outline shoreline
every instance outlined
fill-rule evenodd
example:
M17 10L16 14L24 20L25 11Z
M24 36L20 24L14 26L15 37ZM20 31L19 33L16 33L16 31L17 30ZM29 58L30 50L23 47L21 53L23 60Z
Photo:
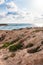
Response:
M43 27L24 27L26 28L21 28L17 29L7 30L8 29L4 30L4 29L1 31L9 31L18 30L29 29L42 29ZM4 25L3 24L3 26L4 26Z

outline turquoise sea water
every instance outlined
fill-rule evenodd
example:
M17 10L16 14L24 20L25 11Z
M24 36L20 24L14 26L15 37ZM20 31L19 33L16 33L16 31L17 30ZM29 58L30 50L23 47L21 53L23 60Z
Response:
M10 30L23 28L29 27L33 27L35 25L29 24L9 24L5 26L0 26L0 30Z

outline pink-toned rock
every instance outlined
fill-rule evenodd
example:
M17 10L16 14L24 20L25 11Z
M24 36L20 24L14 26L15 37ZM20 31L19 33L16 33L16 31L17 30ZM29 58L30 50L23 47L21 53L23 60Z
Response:
M0 45L0 49L1 47L0 52L0 62L1 64L0 65L43 65L43 27L41 28L29 28L31 29L27 28L18 30L6 31L4 31L0 30L0 40L1 38ZM22 44L22 47L18 49L17 47L17 50L12 52L10 50L9 52L9 47L13 45L17 45L18 44ZM9 46L5 48L1 48L2 45L3 47L4 43L6 43L7 42L12 44L10 45Z

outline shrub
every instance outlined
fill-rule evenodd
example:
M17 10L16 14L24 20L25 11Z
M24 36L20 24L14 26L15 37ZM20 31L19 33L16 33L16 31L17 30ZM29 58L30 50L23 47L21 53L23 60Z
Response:
M23 47L22 43L19 43L16 45L17 49L21 49L21 47Z
M16 51L18 49L13 45L9 47L9 51Z
M18 51L16 50L21 49L22 45L23 44L18 43L20 44L13 45L9 47L9 51Z
M3 44L2 48L5 48L9 46L10 44L11 43L7 42Z
M5 48L14 43L14 40L10 42L5 42L2 47L3 48Z

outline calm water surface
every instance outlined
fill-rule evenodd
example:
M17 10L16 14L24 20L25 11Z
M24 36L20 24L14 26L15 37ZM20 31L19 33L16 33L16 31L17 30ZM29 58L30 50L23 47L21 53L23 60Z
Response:
M33 27L35 25L29 24L9 24L6 26L0 26L0 30L10 30L23 28L29 27Z

